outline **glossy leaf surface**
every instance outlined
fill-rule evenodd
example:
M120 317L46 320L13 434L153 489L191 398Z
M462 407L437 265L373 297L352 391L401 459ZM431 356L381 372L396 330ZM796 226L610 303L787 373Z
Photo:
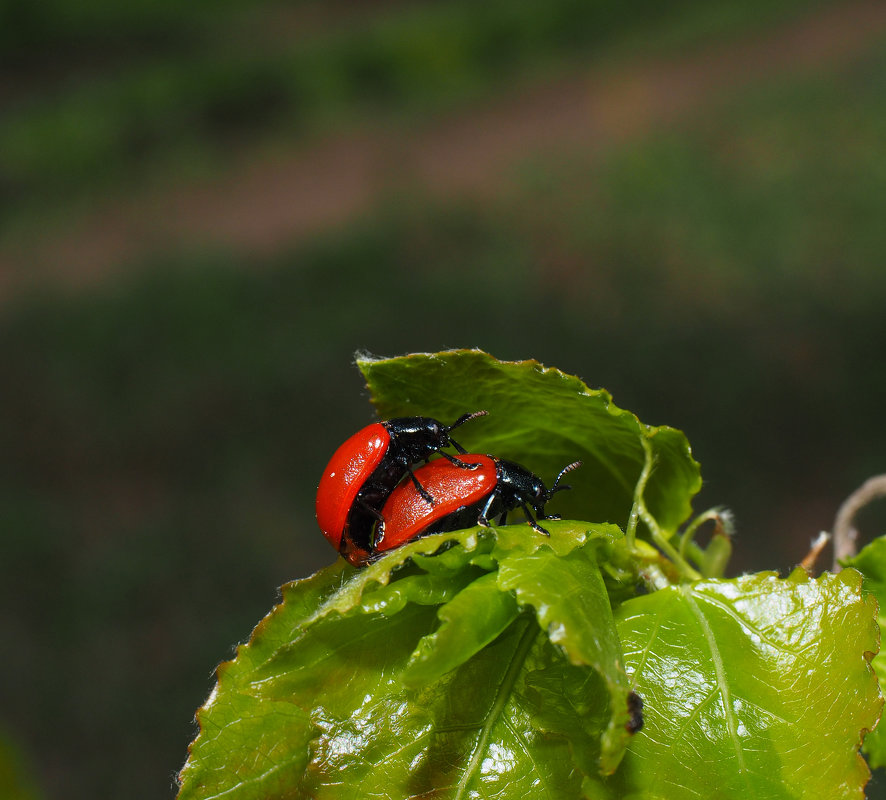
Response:
M881 644L886 633L886 575L886 536L876 539L866 546L854 558L846 560L845 565L853 567L862 573L864 589L869 592L877 599L879 605L878 622ZM882 723L865 738L863 750L867 754L870 765L875 768L886 766L886 726ZM886 656L881 652L873 659L873 666L882 687L886 685Z
M617 528L552 521L550 541L523 525L500 527L495 534L476 530L432 536L407 545L362 571L339 565L283 588L283 600L238 650L237 657L220 668L218 686L198 715L201 730L182 775L181 798L402 798L423 797L439 789L439 797L468 798L519 796L554 798L578 796L584 771L615 768L627 743L627 679L607 595L595 556L596 549L621 537Z
M479 350L462 350L431 354L416 354L385 360L360 359L357 363L365 377L381 418L424 414L450 423L468 411L486 409L490 414L458 430L457 440L471 452L489 453L524 464L550 484L560 469L573 460L583 460L583 466L568 475L574 491L558 494L550 509L565 517L611 522L625 528L633 505L636 486L647 459L643 439L650 445L655 467L644 491L645 501L663 531L671 535L691 512L690 501L700 487L700 473L683 433L671 428L645 426L631 413L617 407L607 391L590 389L578 378L532 361L502 362Z
M587 779L588 796L608 800L679 800L704 797L721 800L862 799L869 770L857 751L863 732L875 726L883 701L869 661L879 645L871 598L861 593L861 577L853 569L812 580L799 570L783 581L771 572L673 587L625 602L615 613L629 674L645 701L643 730L634 737L619 771L609 780Z

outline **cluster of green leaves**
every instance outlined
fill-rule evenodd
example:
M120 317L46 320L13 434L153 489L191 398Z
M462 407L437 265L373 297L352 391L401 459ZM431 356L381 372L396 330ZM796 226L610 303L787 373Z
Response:
M681 798L860 798L869 773L858 751L863 733L876 725L883 700L870 662L879 645L875 603L855 569L813 580L800 570L783 579L771 572L724 580L702 549L671 544L699 485L699 472L681 432L647 426L577 379L533 362L502 363L477 350L360 363L382 415L424 413L452 420L464 409L486 408L490 416L464 431L464 445L518 459L547 476L576 456L584 461L562 510L576 519L549 522L550 539L520 524L439 534L410 543L359 571L340 561L310 578L285 585L281 601L218 673L218 685L198 715L201 729L181 775L181 800L217 797L245 798L584 797L593 800ZM643 700L643 728L637 732L637 695Z
M227 0L227 17L220 17L214 4L137 3L130 10L96 0L86 7L56 0L50 10L18 1L0 13L0 41L22 58L45 47L69 48L68 59L83 62L87 76L95 59L108 65L91 80L65 81L41 91L39 82L8 108L0 134L0 199L14 199L17 208L31 200L63 197L109 181L147 176L159 164L205 164L211 150L225 153L231 142L276 130L299 134L323 128L333 120L349 123L372 108L410 112L436 108L479 95L502 79L578 53L607 40L661 24L679 30L701 16L700 29L737 29L795 6L809 6L810 0L729 2L734 16L714 20L700 0L682 0L667 6L647 0L623 5L582 0L502 0L481 4L453 0L443 3L411 3L358 25L337 24L334 8L319 32L281 37L280 9L273 3ZM231 40L244 38L243 29L256 41L231 46ZM134 49L143 55L130 61Z

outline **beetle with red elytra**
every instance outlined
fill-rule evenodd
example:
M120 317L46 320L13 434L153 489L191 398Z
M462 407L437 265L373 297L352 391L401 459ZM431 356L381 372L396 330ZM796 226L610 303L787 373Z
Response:
M508 512L519 507L523 510L528 524L539 533L548 536L549 532L539 524L538 520L558 519L558 516L545 514L545 506L555 493L572 487L559 484L563 476L581 465L580 461L573 462L561 470L549 490L542 480L526 468L515 462L486 455L466 454L460 458L464 462L477 465L477 469L471 472L457 469L447 461L433 461L416 471L415 477L438 501L430 504L411 484L405 482L396 487L380 511L382 519L378 522L372 542L372 550L382 554L419 536L471 527L475 525L490 526L490 519L500 517L499 524L505 524Z

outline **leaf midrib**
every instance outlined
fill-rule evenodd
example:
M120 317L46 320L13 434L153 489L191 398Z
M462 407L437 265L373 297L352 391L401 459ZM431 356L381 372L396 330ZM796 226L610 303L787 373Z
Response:
M497 690L495 700L482 726L479 737L454 794L452 800L462 800L466 795L468 784L478 769L490 737L492 730L499 718L509 698L529 651L540 632L540 628L535 623L533 619L527 615L525 619L525 627L507 670L502 679Z
M718 691L721 695L723 701L726 725L733 744L740 771L749 791L751 790L748 779L748 769L744 758L744 754L738 732L731 694L726 676L724 663L713 630L695 599L691 588L683 586L682 591L691 612L695 616L707 643L714 668Z

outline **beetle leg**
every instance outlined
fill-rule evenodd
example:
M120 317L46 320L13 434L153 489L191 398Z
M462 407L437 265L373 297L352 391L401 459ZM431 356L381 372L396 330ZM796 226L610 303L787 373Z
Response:
M448 453L439 450L441 456L442 456L457 466L471 470L475 470L479 468L480 464L469 464ZM459 452L463 454L467 452L462 448L458 448Z
M375 518L378 522L383 522L383 518L380 512L361 498L358 497L355 502L361 509Z
M461 454L466 454L467 452L465 448L464 448L458 443L454 440L450 438L449 441L452 446ZM448 455L444 453L443 455ZM451 458L451 456L447 456Z
M430 505L435 505L436 501L421 484L410 467L408 469L409 475L419 495Z
M369 533L369 544L374 549L384 536L384 519L379 510L359 496L355 499L355 506L365 513L374 518L376 522L372 524Z
M478 517L477 524L483 527L490 527L490 523L487 516L490 510L495 497L495 492L491 492Z
M520 504L527 518L528 523L538 532L546 536L550 536L550 532L538 524L538 523L534 518L529 507L525 501L521 500Z

